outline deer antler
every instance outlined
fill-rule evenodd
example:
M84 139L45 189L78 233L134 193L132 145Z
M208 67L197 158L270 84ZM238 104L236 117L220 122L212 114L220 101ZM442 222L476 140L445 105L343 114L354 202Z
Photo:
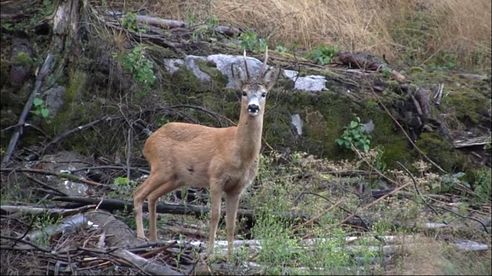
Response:
M265 56L264 61L260 69L259 73L259 77L263 77L263 76L265 73L265 69L267 65L268 55L268 46L267 44L265 52Z
M247 78L249 81L250 77L249 72L246 59L246 50L244 50L243 55L244 64L246 72Z

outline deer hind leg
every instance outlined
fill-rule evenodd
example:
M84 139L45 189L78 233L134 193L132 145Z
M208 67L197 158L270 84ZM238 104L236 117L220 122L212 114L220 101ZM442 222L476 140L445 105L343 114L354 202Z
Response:
M148 201L149 215L149 237L151 241L157 241L157 234L156 221L157 223L156 208L157 200L162 196L178 188L174 181L169 181L164 183L155 190L150 193L147 197Z
M209 238L207 251L207 255L213 254L215 238L219 220L220 218L220 210L221 204L222 190L220 186L220 183L211 181L210 184L210 199L211 203L210 212L209 235Z
M135 190L133 195L134 199L134 207L136 223L137 237L140 238L145 239L144 229L143 224L143 213L142 209L145 198L153 191L157 189L161 183L165 182L166 179L162 176L154 172L151 172L150 176Z
M233 191L235 192L226 192L226 223L227 237L228 247L227 256L230 261L233 253L233 245L235 228L237 212L240 196L240 192Z

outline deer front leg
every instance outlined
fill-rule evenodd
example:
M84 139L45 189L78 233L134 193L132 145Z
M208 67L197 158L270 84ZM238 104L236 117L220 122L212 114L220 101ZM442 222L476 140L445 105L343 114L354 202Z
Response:
M240 193L235 192L231 193L226 193L226 228L227 232L228 250L227 256L230 261L233 254L233 245L235 229L236 220L238 205L239 205Z
M220 211L222 191L220 186L218 182L211 182L210 193L210 197L211 203L210 212L209 237L207 252L209 256L213 254L215 238L219 220L220 216Z

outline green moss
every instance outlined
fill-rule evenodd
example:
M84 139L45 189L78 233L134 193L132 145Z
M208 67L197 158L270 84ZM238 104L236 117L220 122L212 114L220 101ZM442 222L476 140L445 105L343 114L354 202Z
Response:
M69 127L72 126L78 122L83 122L87 114L94 115L96 114L91 114L87 107L88 102L77 102L77 99L81 98L87 81L87 74L82 71L76 70L70 72L68 78L68 84L66 88L65 93L63 96L63 106L53 119L51 123L52 129L55 134L65 130Z
M13 63L19 65L31 65L33 64L33 60L32 59L29 55L29 54L23 51L19 52L18 52L15 57Z
M479 124L482 119L488 112L488 107L490 107L491 101L490 97L487 97L475 90L471 89L461 89L458 91L453 92L443 99L443 103L445 107L455 111L456 118L467 126Z
M168 78L171 80L168 84L169 90L175 93L184 93L188 95L198 91L203 91L204 89L200 82L194 74L188 70L183 68L181 68Z
M215 67L216 66L205 61L198 61L197 64L200 69L201 70L205 73L211 77L211 89L221 89L221 88L226 86L227 82L227 78L223 76L221 72Z
M9 65L8 63L4 58L0 59L0 87L4 87L8 82L9 80L8 75L9 77Z
M452 172L453 171L463 171L467 169L468 163L464 155L461 153L455 150L451 143L447 141L440 136L436 133L422 133L419 139L416 141L416 145L432 160L443 168L444 170Z

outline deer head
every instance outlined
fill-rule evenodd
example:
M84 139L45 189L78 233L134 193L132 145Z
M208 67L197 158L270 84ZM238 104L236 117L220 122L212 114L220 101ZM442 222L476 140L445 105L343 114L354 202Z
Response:
M241 92L241 115L245 110L250 117L255 117L263 114L265 106L265 100L268 92L272 88L276 81L280 72L279 68L268 67L267 63L268 59L268 48L266 48L265 57L263 62L256 76L251 76L248 67L246 59L246 51L244 51L243 58L244 70L239 66L235 66L231 63L231 69L233 77L236 79Z

